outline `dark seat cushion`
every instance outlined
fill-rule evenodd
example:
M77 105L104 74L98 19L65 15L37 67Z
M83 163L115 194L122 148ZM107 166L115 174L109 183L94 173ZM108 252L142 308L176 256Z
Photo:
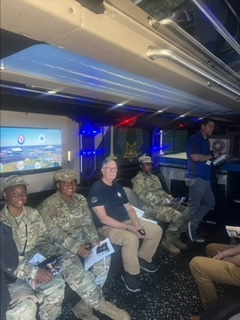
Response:
M201 319L202 320L229 320L229 318L239 313L239 320L240 318L240 287L232 287L229 294L228 294L221 299L216 303L210 307L202 314Z

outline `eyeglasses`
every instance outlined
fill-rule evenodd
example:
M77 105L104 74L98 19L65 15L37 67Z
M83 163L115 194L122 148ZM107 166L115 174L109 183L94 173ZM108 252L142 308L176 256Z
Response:
M69 187L73 186L73 187L77 186L77 180L72 180L74 181L60 181L60 184L61 182L64 187Z
M118 168L114 167L105 167L102 169L106 169L106 170L115 172L119 169Z

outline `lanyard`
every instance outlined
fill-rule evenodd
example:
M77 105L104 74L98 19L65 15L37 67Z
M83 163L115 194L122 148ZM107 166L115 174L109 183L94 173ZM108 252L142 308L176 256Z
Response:
M21 254L23 257L25 254L25 252L28 240L28 227L26 222L25 224L25 241L22 253ZM23 213L26 217L26 212L24 206L23 209Z
M21 255L24 256L25 252L28 239L28 228L26 223L25 225L25 234L26 238L23 250Z

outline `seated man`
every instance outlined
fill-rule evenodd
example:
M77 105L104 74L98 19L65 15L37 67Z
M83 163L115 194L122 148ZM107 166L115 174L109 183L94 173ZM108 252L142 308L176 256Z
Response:
M1 300L0 309L0 319L3 320L7 319L8 320L25 320L27 319L32 320L36 320L37 305L36 307L37 298L34 293L29 284L26 282L21 281L15 282L16 279L13 275L13 273L16 269L19 263L17 247L13 239L12 228L5 224L0 221L0 240L1 238L0 247L1 245L0 251L1 257L0 261L1 267L1 271L0 302Z
M144 217L159 220L168 223L168 226L163 240L161 245L171 253L174 254L179 254L181 249L186 249L186 245L179 238L182 232L186 231L187 225L189 218L189 210L179 203L171 204L170 203L174 198L163 190L161 183L158 177L152 174L151 174L153 163L150 156L142 155L139 160L141 171L132 179L133 189L139 199L139 203L140 207L145 213Z
M125 193L122 186L114 182L117 174L117 165L115 161L108 158L103 161L102 170L102 179L96 182L91 186L88 197L88 202L93 211L93 218L99 234L103 237L108 237L112 243L122 246L122 255L124 270L122 278L127 289L133 292L140 292L140 287L136 275L140 273L140 268L149 272L156 272L156 267L152 262L152 258L157 248L161 238L162 230L158 225L142 221L137 218L135 210L130 204ZM146 235L141 235L139 232L140 229L144 229ZM143 239L143 242L139 250L139 239Z
M3 181L3 195L7 202L1 213L1 220L5 223L12 226L14 238L18 249L20 263L14 275L24 280L29 277L36 295L42 294L43 298L43 302L39 308L39 316L41 320L52 320L57 318L61 313L61 307L64 296L65 281L83 299L74 308L74 314L78 317L86 319L98 319L93 314L89 314L89 308L94 308L99 311L108 315L113 319L130 319L129 315L104 300L102 296L101 291L95 283L94 275L91 272L83 270L79 257L71 251L54 244L54 241L57 237L59 231L57 227L53 227L49 233L41 216L38 211L32 208L24 206L27 200L27 184L21 176L14 175L7 178ZM59 274L53 275L51 271L44 268L31 264L30 261L37 253L47 258L56 255L62 255L64 259L60 264L62 270Z
M208 245L206 249L207 255L213 258L205 257L195 257L191 260L190 265L190 269L197 283L199 291L203 306L206 310L210 306L214 304L218 299L218 298L214 282L218 282L229 285L238 286L240 287L240 244L235 245L220 244L214 243ZM195 320L202 318L199 316L193 316L192 319Z

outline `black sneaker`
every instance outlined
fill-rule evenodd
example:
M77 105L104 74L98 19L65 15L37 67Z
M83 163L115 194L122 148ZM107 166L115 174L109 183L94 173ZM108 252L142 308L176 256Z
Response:
M136 293L141 291L139 284L137 280L137 276L136 275L132 275L124 271L122 275L121 274L121 279L122 279L124 283L126 288L130 291Z
M204 243L205 241L204 239L200 237L195 234L193 234L191 227L191 223L189 220L188 225L188 235L191 241L193 242Z
M141 258L139 258L139 260L140 268L148 272L153 273L157 271L157 268L155 264L153 263L148 262Z

